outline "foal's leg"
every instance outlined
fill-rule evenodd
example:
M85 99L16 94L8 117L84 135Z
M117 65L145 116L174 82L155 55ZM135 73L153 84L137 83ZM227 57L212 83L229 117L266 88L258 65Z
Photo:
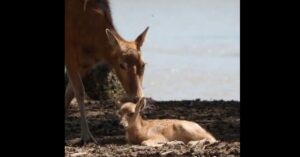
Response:
M158 138L150 139L146 140L141 143L141 145L147 146L151 146L155 147L156 146L161 147L165 143L168 141L164 138L156 137Z

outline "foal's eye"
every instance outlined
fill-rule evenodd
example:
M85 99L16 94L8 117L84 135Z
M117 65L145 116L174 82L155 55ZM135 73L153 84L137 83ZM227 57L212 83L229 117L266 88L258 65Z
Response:
M129 115L127 116L131 117L135 114L132 112L131 112L127 114Z

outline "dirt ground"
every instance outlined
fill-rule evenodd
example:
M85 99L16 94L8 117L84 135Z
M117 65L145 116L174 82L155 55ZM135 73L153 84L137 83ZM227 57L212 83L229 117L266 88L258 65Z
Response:
M118 118L116 115L117 105L112 101L94 101L90 100L86 101L87 116L89 121L89 125L92 133L100 144L89 144L85 146L77 146L65 145L65 157L115 157L151 157L166 156L171 157L175 156L219 157L240 157L240 103L236 101L204 101L198 100L176 101L155 101L149 98L148 103L143 113L143 117L146 119L183 119L197 122L199 124L213 134L219 142L210 145L207 143L202 144L200 143L192 147L179 142L174 142L168 143L160 147L151 147L126 144L124 133L124 129L119 124ZM80 137L79 109L76 103L74 103L70 106L68 117L66 117L65 128L65 136L66 140L71 140Z

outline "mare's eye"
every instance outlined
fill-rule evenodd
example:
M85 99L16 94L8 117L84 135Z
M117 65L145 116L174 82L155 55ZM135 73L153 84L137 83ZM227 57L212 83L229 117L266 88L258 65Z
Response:
M143 63L140 70L140 73L143 74L145 69L146 63Z
M144 69L146 65L146 63L143 63L142 65L142 69Z

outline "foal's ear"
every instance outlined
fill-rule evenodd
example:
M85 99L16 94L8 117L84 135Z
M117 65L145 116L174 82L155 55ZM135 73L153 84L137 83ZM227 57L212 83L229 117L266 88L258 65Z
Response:
M146 103L146 98L141 98L137 103L137 105L135 111L137 113L141 112L145 107Z

